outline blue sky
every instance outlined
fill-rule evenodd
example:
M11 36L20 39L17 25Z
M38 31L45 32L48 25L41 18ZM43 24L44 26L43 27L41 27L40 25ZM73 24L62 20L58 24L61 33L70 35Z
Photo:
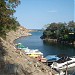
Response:
M16 8L16 13L13 15L18 18L17 19L21 25L29 29L40 29L44 27L44 25L54 22L67 22L73 20L74 20L75 15L74 14L74 6L75 8L74 4L75 0L21 0L21 4Z

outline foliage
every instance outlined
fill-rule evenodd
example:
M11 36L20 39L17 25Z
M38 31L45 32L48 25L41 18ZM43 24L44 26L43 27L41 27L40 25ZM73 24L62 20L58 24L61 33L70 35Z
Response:
M69 27L75 28L75 22L74 21L70 21L68 24Z
M13 30L17 30L16 29L19 24L13 16L14 13L16 12L15 9L20 3L20 1L18 0L0 0L0 36L5 36L7 32L13 29Z
M50 39L48 38L55 39L59 39L60 38L65 39L69 39L69 35L70 37L69 33L74 33L75 35L75 22L71 21L68 23L64 23L58 22L60 23L54 23L48 24L48 26L44 32L43 33L42 39L43 37L43 39L47 38Z

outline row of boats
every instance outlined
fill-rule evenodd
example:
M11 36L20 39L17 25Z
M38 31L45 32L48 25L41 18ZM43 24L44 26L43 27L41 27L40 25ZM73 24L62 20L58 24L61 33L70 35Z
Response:
M43 57L43 53L41 52L37 49L30 49L27 47L25 48L21 43L17 43L19 44L16 44L16 48L20 50L24 50L25 54L31 57L35 58L40 61L42 62L46 62L47 61L46 58Z
M43 55L44 54L37 49L32 49L32 50L27 47L26 49L21 43L19 43L16 45L17 49L20 49L25 51L25 55L26 54L31 57L36 58L38 58L39 61L47 63L51 63L50 64L49 66L54 69L58 71L62 71L60 70L64 71L70 68L75 67L75 57L70 57L63 55L48 55L48 56L44 58Z
M75 56L71 57L66 56L64 55L65 56L55 55L51 55L46 57L48 59L47 62L51 62L52 64L50 66L55 69L60 70L67 70L65 69L75 67Z

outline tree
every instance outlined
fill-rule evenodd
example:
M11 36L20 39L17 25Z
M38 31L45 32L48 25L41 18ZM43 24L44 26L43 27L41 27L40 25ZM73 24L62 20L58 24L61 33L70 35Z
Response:
M20 0L0 0L0 36L4 35L2 36L6 35L6 31L7 32L13 28L16 24L17 21L15 19L13 16L14 13L16 12L15 9L20 3ZM19 23L17 23L17 24L18 24Z
M70 33L73 31L75 34L75 27L74 29L75 25L75 22L71 21L68 23L64 23L58 22L60 23L55 23L47 24L48 26L44 32L43 33L43 37L46 38L57 39L61 38L64 39L64 38L68 39L69 32Z
M75 28L75 22L74 21L70 21L68 24L69 27Z

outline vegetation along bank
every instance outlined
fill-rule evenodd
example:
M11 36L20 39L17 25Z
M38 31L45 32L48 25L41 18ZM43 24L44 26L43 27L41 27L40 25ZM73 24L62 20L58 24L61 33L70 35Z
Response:
M75 22L73 21L71 21L67 23L60 23L62 22L56 23L54 23L48 24L46 30L44 30L43 35L41 37L42 39L48 41L52 42L56 42L66 44L64 43L69 44L74 44L75 46Z

